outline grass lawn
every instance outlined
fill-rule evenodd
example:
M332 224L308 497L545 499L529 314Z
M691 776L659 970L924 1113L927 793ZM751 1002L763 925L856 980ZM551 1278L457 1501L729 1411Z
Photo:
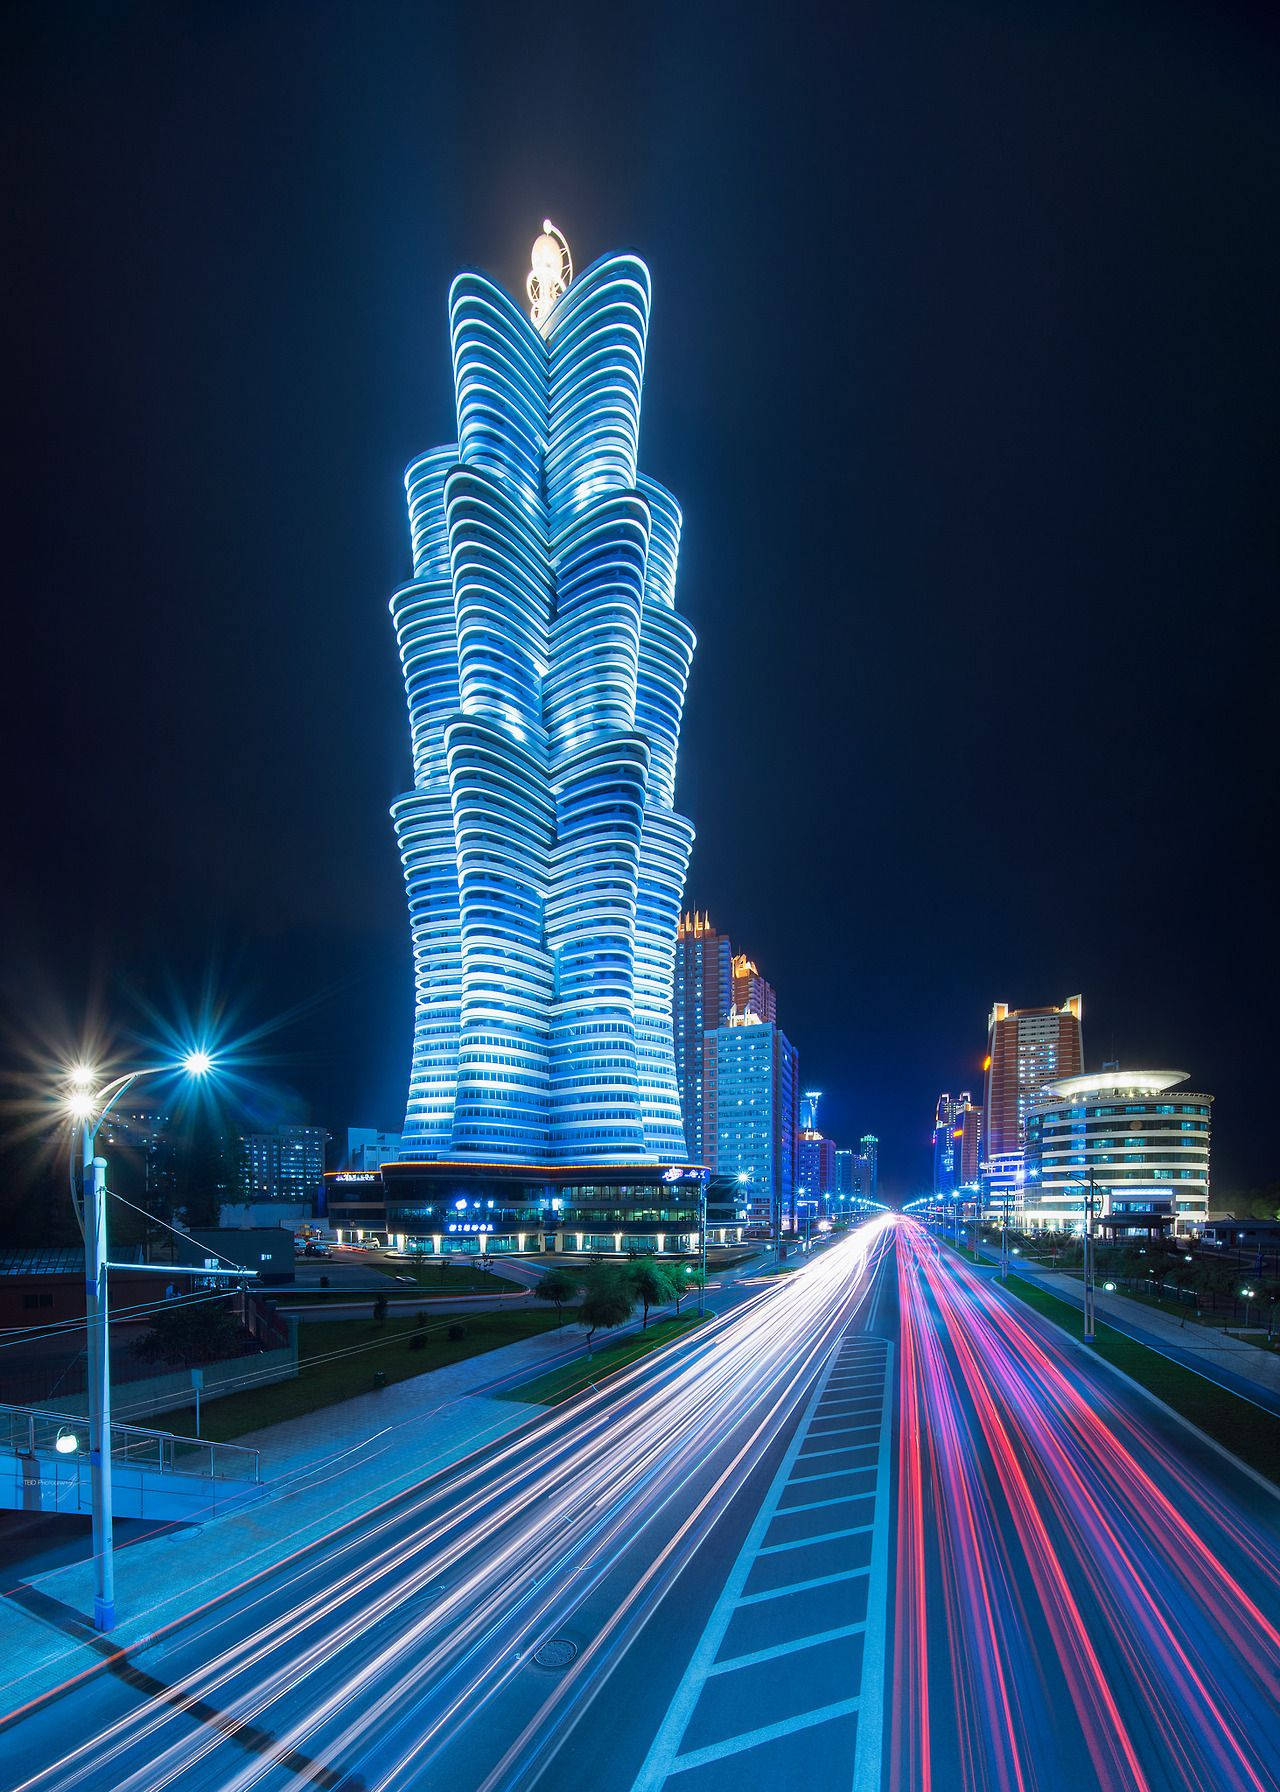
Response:
M556 1405L616 1374L656 1348L689 1334L700 1323L695 1310L668 1319L651 1321L647 1331L601 1343L598 1337L590 1359L585 1352L585 1333L579 1334L583 1340L583 1355L579 1361L559 1367L508 1391L503 1398L524 1403Z
M1094 1348L1099 1356L1113 1364L1259 1472L1273 1480L1280 1474L1280 1418L1098 1321ZM1012 1274L1006 1285L1009 1292L1078 1339L1083 1336L1083 1313L1049 1292Z
M521 1291L524 1285L496 1273L486 1273L474 1268L439 1270L422 1266L406 1265L396 1271L385 1271L388 1278L385 1288L375 1289L345 1286L337 1282L323 1290L310 1283L295 1290L287 1286L269 1290L279 1304L318 1304L340 1300L372 1303L380 1293L385 1293L389 1302L435 1296L457 1296L471 1294L507 1294ZM394 1276L400 1272L413 1277L413 1285L395 1280Z
M554 1310L522 1307L512 1311L492 1311L428 1318L421 1328L412 1317L390 1317L382 1327L364 1319L303 1321L299 1327L300 1370L298 1378L202 1402L202 1436L224 1442L259 1428L293 1418L372 1390L375 1371L384 1374L389 1385L551 1329L556 1323ZM194 1408L166 1413L158 1423L180 1435L194 1436ZM449 1339L449 1325L464 1327L464 1337ZM419 1348L412 1342L416 1337L426 1340Z
M942 1239L948 1249L954 1251L965 1260L972 1263L980 1263L989 1266L989 1259L976 1252L967 1245L963 1244L958 1245L948 1239Z

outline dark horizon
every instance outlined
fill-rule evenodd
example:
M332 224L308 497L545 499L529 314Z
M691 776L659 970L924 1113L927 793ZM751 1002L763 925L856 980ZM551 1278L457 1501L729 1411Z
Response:
M278 5L253 18L35 10L11 24L3 123L14 246L7 295L13 451L6 489L18 671L6 708L16 785L4 909L9 1060L22 1068L75 1047L84 1015L130 1027L213 989L249 1029L287 1012L255 1099L329 1126L400 1127L412 1029L410 945L388 806L411 779L405 707L386 599L410 574L401 469L453 431L445 304L457 268L482 266L521 297L529 247L545 215L565 229L579 266L624 245L645 255L655 284L641 460L684 507L679 604L698 632L676 795L699 832L683 907L704 909L774 984L805 1084L825 1091L819 1124L843 1146L876 1131L886 1188L907 1195L928 1183L932 1109L940 1090L980 1089L987 1010L1083 998L1086 1066L1179 1067L1214 1098L1213 1199L1275 1180L1267 1114L1275 976L1265 842L1277 820L1267 615L1280 583L1275 497L1280 161L1276 23L1260 10L1049 9L999 20L920 5L905 15L738 21L731 37L696 10L649 8L624 46L598 11L493 20L390 6L371 14Z

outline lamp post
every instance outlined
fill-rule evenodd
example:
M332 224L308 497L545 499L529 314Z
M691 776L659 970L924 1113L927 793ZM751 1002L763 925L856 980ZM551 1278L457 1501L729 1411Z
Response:
M707 1181L705 1171L700 1178L699 1215L699 1255L700 1277L698 1291L698 1310L699 1320L704 1317L705 1307L704 1302L706 1274Z
M84 1237L92 1541L95 1573L93 1624L99 1632L114 1628L115 1618L112 1495L108 1275L109 1268L106 1199L106 1159L95 1154L97 1134L111 1107L138 1079L182 1070L191 1077L203 1077L212 1067L212 1061L204 1051L193 1051L178 1065L147 1066L127 1072L95 1091L95 1074L82 1066L72 1073L73 1092L67 1106L79 1124L81 1155L80 1203L75 1213ZM130 1269L172 1275L171 1265L130 1265ZM75 1135L73 1131L70 1172L74 1207L76 1183ZM239 1271L241 1275L256 1276L255 1271Z
M1093 1176L1090 1172L1087 1188L1084 1239L1084 1312L1083 1341L1092 1344L1095 1340L1095 1277L1093 1228L1095 1193Z

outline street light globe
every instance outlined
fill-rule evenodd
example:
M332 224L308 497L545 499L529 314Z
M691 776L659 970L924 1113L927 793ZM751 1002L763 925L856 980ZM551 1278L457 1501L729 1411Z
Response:
M95 1098L92 1090L85 1089L72 1092L66 1099L67 1110L72 1117L78 1119L87 1119L93 1114L95 1106Z
M68 1455L76 1452L78 1448L78 1440L74 1431L69 1430L64 1427L59 1429L55 1441L55 1449L58 1454Z
M189 1076L201 1077L209 1073L212 1068L212 1060L209 1054L201 1049L196 1049L187 1054L182 1063L182 1067Z
M1104 1291L1109 1292L1115 1292L1115 1283L1110 1281L1103 1283Z
M74 1066L69 1073L69 1082L74 1089L81 1090L90 1088L98 1081L98 1074L94 1068L81 1063Z

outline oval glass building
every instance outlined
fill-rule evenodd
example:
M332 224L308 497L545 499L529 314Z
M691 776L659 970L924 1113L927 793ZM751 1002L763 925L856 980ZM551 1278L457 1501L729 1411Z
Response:
M695 635L674 607L681 515L673 497L637 468L650 298L649 269L633 253L608 254L575 279L555 274L556 237L539 237L530 287L536 324L487 276L463 272L448 298L458 438L415 459L405 474L414 576L391 600L408 704L414 785L392 808L406 884L415 972L414 1042L401 1158L501 1165L669 1164L686 1156L673 1053L671 999L675 938L694 829L674 808L678 737Z

